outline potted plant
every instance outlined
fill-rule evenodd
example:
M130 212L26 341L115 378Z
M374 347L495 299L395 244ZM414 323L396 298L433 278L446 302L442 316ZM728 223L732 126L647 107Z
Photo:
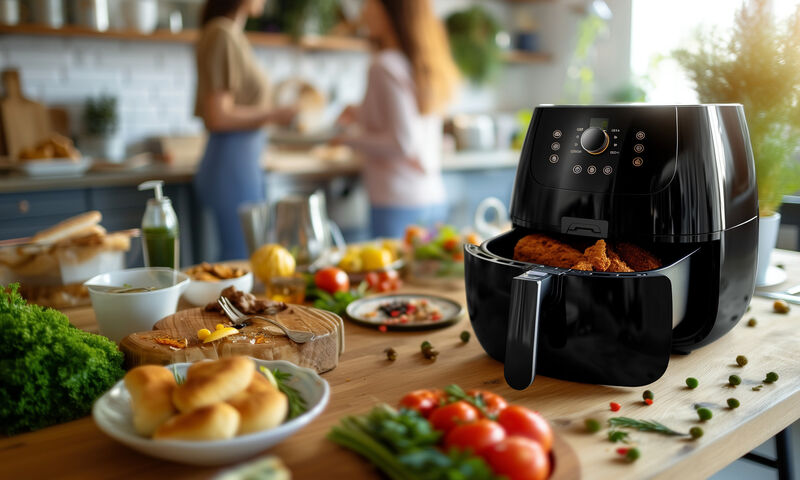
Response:
M446 18L445 24L454 61L465 76L477 84L485 83L495 75L502 65L502 51L495 38L501 30L499 23L484 7L477 5L464 10L453 13Z
M124 161L125 147L123 139L117 133L118 124L117 105L116 97L106 96L101 96L95 99L87 98L83 114L84 127L86 134L81 143L82 149L91 156L102 158L108 161L117 163Z
M797 150L800 143L800 8L784 22L774 20L769 0L751 0L737 11L733 30L729 38L699 33L696 48L679 50L673 54L694 83L700 100L704 103L741 103L745 111L755 162L760 212L757 285L765 285L770 255L775 246L780 219L778 211L784 195L794 193L800 186L800 162Z

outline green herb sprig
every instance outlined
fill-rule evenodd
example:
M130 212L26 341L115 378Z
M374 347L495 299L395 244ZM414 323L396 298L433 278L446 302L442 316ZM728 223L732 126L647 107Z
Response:
M473 396L467 394L460 386L453 384L444 389L449 401L464 401L470 404L479 410L482 415L491 420L495 420L497 416L488 412L486 404L481 394Z
M633 419L626 417L613 417L608 420L609 427L626 428L630 428L640 431L656 433L669 436L684 436L688 434L676 431L656 421L646 421Z
M297 417L308 411L307 403L298 390L288 384L292 377L292 374L276 369L270 370L277 383L279 390L287 396L289 407L288 419L292 419ZM259 367L263 374L267 368L263 366Z

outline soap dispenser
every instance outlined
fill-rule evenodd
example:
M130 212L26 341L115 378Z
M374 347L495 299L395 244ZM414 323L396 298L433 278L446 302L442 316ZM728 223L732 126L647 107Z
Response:
M138 187L138 191L149 190L154 190L155 197L148 200L142 223L143 244L145 267L169 267L177 270L179 266L179 228L176 214L168 197L163 196L163 180L152 180L141 183Z

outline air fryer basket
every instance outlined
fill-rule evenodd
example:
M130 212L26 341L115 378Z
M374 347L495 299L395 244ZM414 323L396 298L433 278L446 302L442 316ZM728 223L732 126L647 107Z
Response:
M690 261L698 249L687 245L645 245L664 260L665 266L656 270L630 273L586 272L512 261L514 246L521 237L531 232L518 227L485 242L480 246L466 246L465 271L469 315L477 337L489 355L506 363L506 379L513 388L525 388L532 382L535 373L580 382L633 386L649 384L662 375L667 366L671 348L672 330L685 317Z

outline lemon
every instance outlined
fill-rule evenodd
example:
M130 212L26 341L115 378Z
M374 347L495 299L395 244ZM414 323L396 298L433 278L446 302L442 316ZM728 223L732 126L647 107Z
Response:
M261 247L252 254L250 260L253 272L257 277L265 283L272 277L287 277L293 275L295 271L296 265L294 257L283 246L275 244L266 244Z
M364 270L377 270L385 268L392 263L392 254L388 249L375 246L367 246L362 249L361 254L361 262L362 260Z
M363 268L363 262L359 252L352 252L348 251L342 258L338 264L339 268L340 268L348 272L360 272Z

